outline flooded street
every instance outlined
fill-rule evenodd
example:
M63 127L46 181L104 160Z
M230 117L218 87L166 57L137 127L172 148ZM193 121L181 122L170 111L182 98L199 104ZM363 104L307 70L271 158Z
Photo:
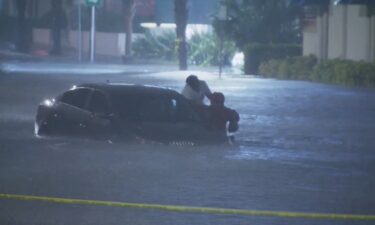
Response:
M357 214L375 215L375 90L351 88L296 81L282 81L245 76L226 75L220 80L216 74L202 71L176 72L157 72L157 68L148 71L138 67L134 75L121 71L99 75L91 74L34 74L18 71L8 74L0 74L0 193L126 202L223 208L322 213ZM132 83L165 86L180 91L186 78L191 72L207 82L212 91L222 91L226 96L226 104L240 113L240 129L236 137L239 147L219 146L181 147L177 146L113 144L90 140L72 140L60 138L48 139L36 139L33 134L35 111L38 103L47 98L54 97L75 84L93 82ZM215 224L312 224L316 225L349 224L373 224L373 221L319 220L296 218L262 217L230 215L201 214L165 211L78 205L68 205L40 202L27 202L0 199L0 224L42 225L63 224L104 224L109 225L128 224L177 225L198 224L202 225Z

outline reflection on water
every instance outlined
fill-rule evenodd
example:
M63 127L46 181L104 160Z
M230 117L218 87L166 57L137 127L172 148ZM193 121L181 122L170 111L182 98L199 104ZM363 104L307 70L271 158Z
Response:
M325 152L314 152L298 149L293 150L291 149L284 149L268 147L240 146L238 151L234 151L229 153L227 157L230 159L243 160L273 160L282 162L283 161L298 161L302 160L313 161L329 162L340 161L352 161L358 160L358 155L354 153L350 153L346 152L342 153L332 154Z

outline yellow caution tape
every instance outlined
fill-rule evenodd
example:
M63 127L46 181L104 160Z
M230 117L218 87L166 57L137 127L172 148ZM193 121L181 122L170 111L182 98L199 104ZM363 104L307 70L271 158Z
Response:
M92 200L73 199L52 197L36 196L25 195L7 194L0 194L0 199L9 199L27 201L40 201L57 203L62 204L72 204L93 205L100 206L123 207L130 208L151 209L168 211L187 212L199 213L220 214L245 215L250 216L284 217L294 218L317 219L347 220L375 220L375 215L364 215L342 214L314 213L287 212L279 211L250 210L236 209L219 208L201 207L195 207L171 205L152 204L134 203Z

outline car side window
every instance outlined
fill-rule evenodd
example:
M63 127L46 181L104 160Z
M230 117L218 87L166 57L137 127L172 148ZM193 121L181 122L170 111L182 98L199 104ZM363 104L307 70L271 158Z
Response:
M176 98L176 117L176 121L184 122L188 122L199 121L199 119L195 112L187 101L185 101L185 99L180 98Z
M79 108L84 108L88 99L91 90L86 88L78 88L64 93L61 99L62 102Z
M153 122L170 122L175 121L177 109L176 106L176 100L168 98L148 98L143 101L139 111L140 119L140 120L144 121Z
M192 122L198 120L197 116L194 111L187 102L175 96L174 97L152 98L142 101L143 103L139 111L140 120L144 121L163 122Z
M88 108L89 110L90 111L94 113L105 114L109 113L109 107L108 102L106 96L102 93L98 91L94 91L91 97Z

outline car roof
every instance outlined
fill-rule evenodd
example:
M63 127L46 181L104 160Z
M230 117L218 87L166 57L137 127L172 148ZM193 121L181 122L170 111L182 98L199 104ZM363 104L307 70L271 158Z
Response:
M163 87L148 85L131 84L123 83L85 83L87 84L82 84L75 86L78 88L85 88L83 87L89 88L96 89L109 94L109 95L120 94L136 94L157 95L174 95L179 93L175 91L175 90Z

